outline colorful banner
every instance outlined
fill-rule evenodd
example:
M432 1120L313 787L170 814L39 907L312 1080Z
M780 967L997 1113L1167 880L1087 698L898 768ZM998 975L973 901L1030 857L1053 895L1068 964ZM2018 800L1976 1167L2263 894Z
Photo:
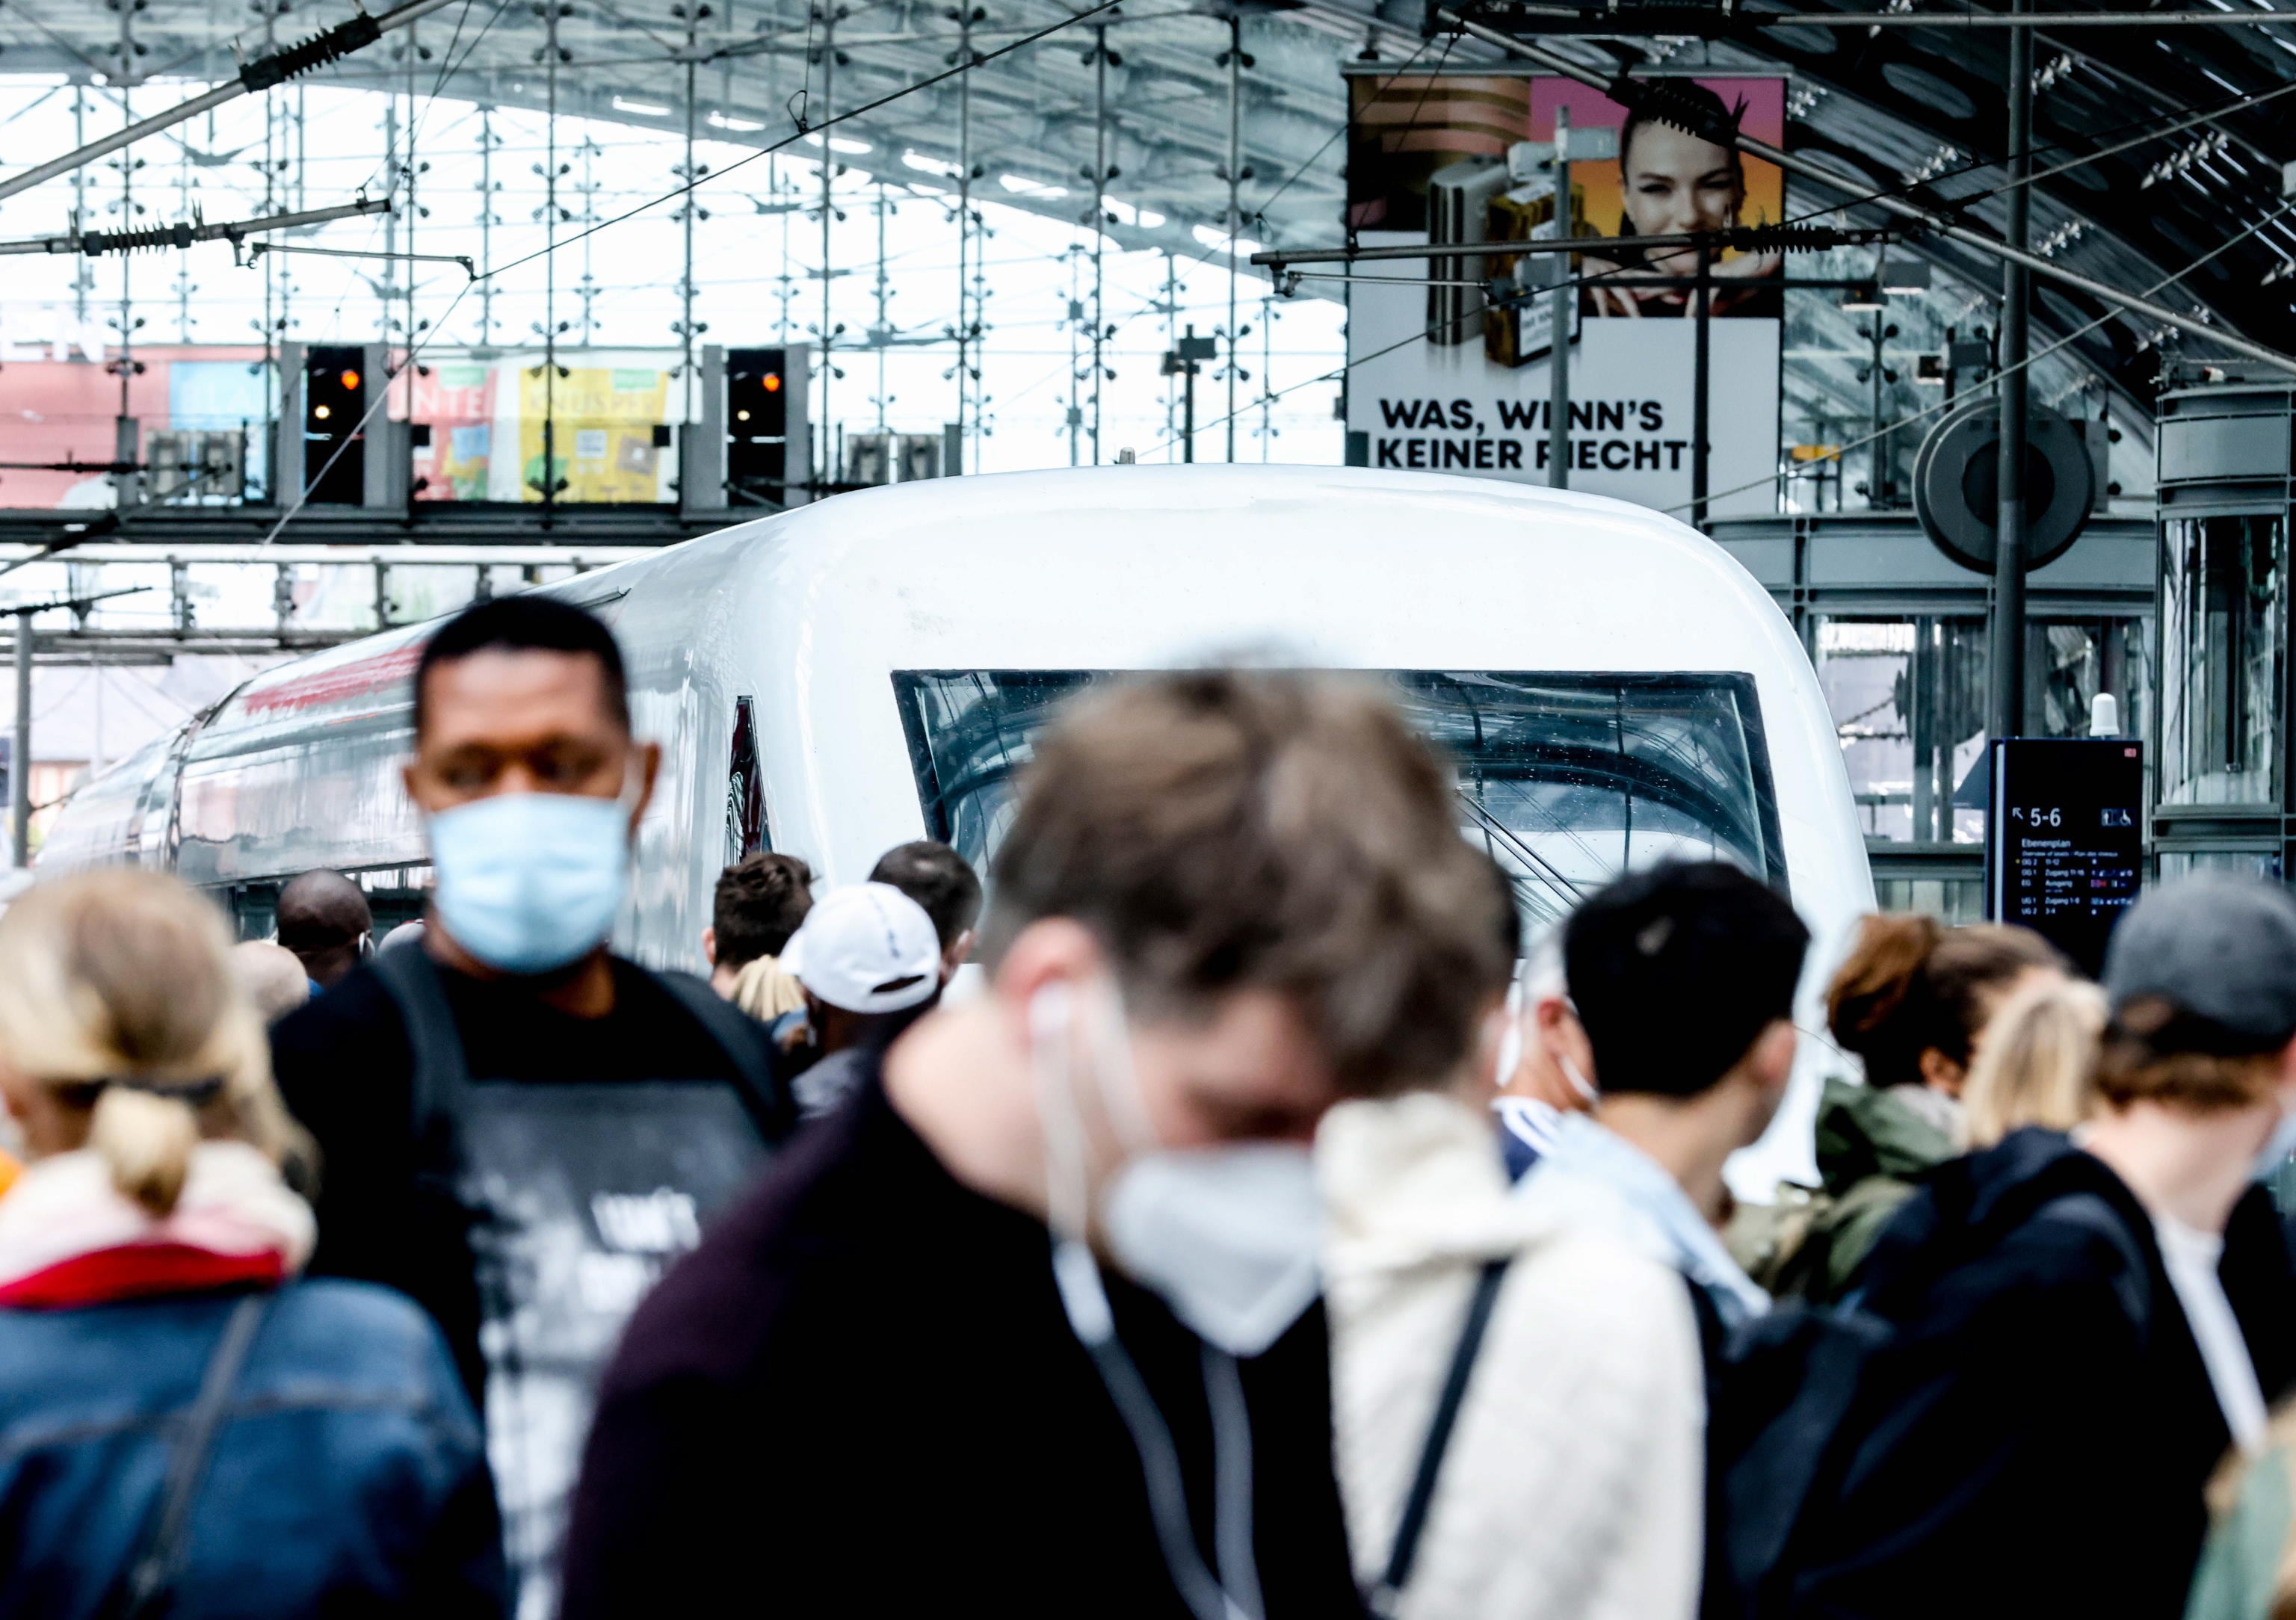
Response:
M539 352L429 360L414 383L408 420L430 429L430 445L414 447L413 466L418 500L539 503L544 498L544 418L550 414L559 503L645 503L675 501L675 456L656 443L658 429L681 419L682 401L673 392L678 357L657 351L562 351L557 377L546 377Z
M521 500L540 501L544 482L544 419L546 408L554 425L551 451L561 486L555 497L562 502L651 502L660 498L661 457L654 443L654 427L666 420L669 375L663 366L566 365L554 380L540 364L521 369L519 384Z

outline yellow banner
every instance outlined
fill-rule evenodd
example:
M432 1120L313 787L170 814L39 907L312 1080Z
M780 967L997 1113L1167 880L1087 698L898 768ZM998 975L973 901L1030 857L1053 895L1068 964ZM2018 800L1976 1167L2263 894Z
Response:
M552 383L540 366L522 367L520 373L521 500L540 503L545 486L543 421L546 411L554 420L554 446L559 502L644 503L658 500L659 451L654 443L654 426L664 420L669 374L661 367L573 366Z

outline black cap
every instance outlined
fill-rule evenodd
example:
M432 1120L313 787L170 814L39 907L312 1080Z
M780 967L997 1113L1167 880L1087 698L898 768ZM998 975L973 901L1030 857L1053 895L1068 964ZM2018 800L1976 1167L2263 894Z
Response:
M2296 897L2280 884L2220 872L2201 872L2161 886L2143 895L2123 915L2110 937L2103 978L2115 1015L2134 1000L2158 996L2181 1013L2148 1042L2161 1051L2189 1051L2229 1056L2275 1051L2296 1037Z

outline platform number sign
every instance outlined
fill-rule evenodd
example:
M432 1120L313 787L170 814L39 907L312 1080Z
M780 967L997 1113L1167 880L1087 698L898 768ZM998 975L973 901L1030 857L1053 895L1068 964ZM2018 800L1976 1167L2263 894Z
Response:
M2105 942L2120 911L2135 900L2141 886L2143 762L2141 744L2117 739L2076 740L2013 739L1995 743L1991 750L1987 862L1987 915L1993 920L2031 929L2054 943L2090 975L2101 970Z

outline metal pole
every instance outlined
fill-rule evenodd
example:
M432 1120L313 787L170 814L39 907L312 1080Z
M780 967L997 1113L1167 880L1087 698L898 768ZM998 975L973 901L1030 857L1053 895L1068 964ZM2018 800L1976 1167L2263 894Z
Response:
M1570 396L1569 375L1569 341L1570 305L1578 291L1570 284L1570 258L1566 253L1541 262L1552 265L1554 289L1550 295L1550 405L1548 428L1548 482L1551 488L1562 489L1569 487ZM1554 210L1557 241L1570 241L1575 236L1568 153L1570 122L1568 108L1557 106L1554 115L1556 196Z
M1093 323L1091 347L1093 374L1091 438L1094 465L1102 462L1104 317L1104 276L1103 258L1107 217L1105 190L1107 176L1107 65L1106 27L1095 29L1095 151L1093 176Z
M559 53L557 25L561 9L559 0L545 0L546 78L545 194L545 405L542 426L543 453L543 528L553 528L559 481L555 447L554 387L558 367L555 348L557 328L554 308L555 280L555 233L558 221L556 129Z
M1241 75L1243 54L1241 48L1241 14L1233 12L1229 18L1230 43L1228 53L1228 140L1226 168L1228 191L1226 216L1228 284L1226 449L1226 462L1235 462L1235 442L1238 320L1238 281L1237 241L1241 232L1240 193L1242 159L1241 131Z
M2013 258L2005 265L1999 342L1999 441L1994 610L1990 650L1991 702L1989 733L1996 740L2021 735L2023 730L2026 520L2024 481L2027 424L2030 280L2026 269ZM2006 137L2009 162L2005 240L2021 255L2029 244L2030 186L2016 184L2029 175L2032 90L2031 30L2019 28L2009 34ZM2012 0L2013 10L2030 10L2029 0Z
M1710 412L1711 244L1702 239L1696 249L1693 368L1692 498L1692 524L1703 531L1709 517Z
M493 152L496 143L491 126L492 106L482 104L480 109L480 176L478 186L482 201L479 217L480 241L480 261L491 265L491 225L495 223L492 169ZM491 277L479 282L480 299L480 346L491 347L494 323L493 308L494 282Z
M826 127L819 133L821 173L821 254L822 306L819 329L821 468L827 470L825 478L817 471L816 480L833 484L841 480L843 470L835 454L838 446L831 419L831 396L834 368L832 357L832 230L833 217L832 188L834 160ZM840 12L832 0L821 0L824 20L823 87L824 121L833 116L833 82L835 63L834 25Z
M1195 461L1195 380L1198 369L1197 363L1192 359L1184 359L1184 462L1192 463ZM1186 329L1186 338L1194 338L1194 327L1191 323Z
M33 641L31 611L15 613L14 672L16 683L14 727L10 768L13 863L20 869L29 866L29 826L30 813L29 777L32 720Z
M972 246L971 190L972 165L970 93L972 74L969 71L958 77L959 130L957 314L955 324L956 349L956 421L960 458L964 454L966 432L970 420L972 313L969 283ZM960 35L959 60L970 66L972 55L970 36L976 9L972 0L963 0L957 13ZM960 475L965 470L963 460L954 470Z
M241 74L163 113L128 125L114 134L0 182L0 200L12 196L244 95L278 82L254 72L258 83L250 84L251 65ZM409 25L418 18L447 4L451 0L411 0L409 4L373 18L376 35ZM114 84L123 87L133 83L132 55ZM122 8L123 34L127 29L134 7Z
M694 294L694 231L696 207L691 192L684 198L681 209L682 272L680 284L681 312L678 327L681 342L680 374L683 381L683 413L685 423L697 423L696 403ZM684 166L681 177L690 185L698 183L696 151L698 86L697 36L700 5L690 4L686 8Z

